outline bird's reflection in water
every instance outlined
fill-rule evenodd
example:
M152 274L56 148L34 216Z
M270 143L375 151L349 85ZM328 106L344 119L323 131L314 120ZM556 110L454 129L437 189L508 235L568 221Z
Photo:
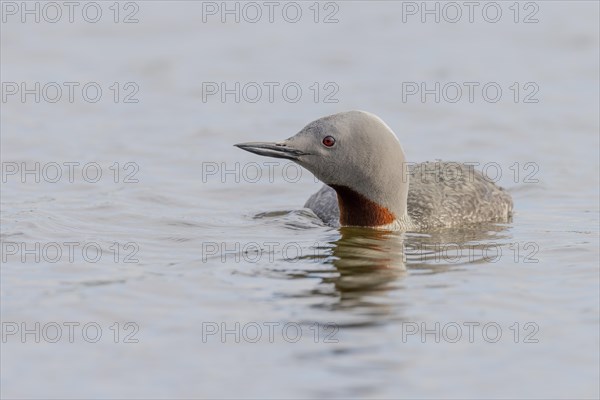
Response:
M334 266L336 274L322 278L322 283L320 293L334 290L337 300L333 303L328 303L323 306L332 309L352 309L354 314L358 312L363 315L387 315L393 310L391 304L383 299L382 295L397 288L398 279L406 274L406 268L403 250L403 233L383 231L361 228L340 228L341 237L333 242L326 262ZM375 321L369 318L364 323L370 324Z
M384 314L393 313L389 308L396 308L398 303L405 304L401 296L389 296L389 291L401 290L404 277L413 272L430 274L458 270L468 264L477 264L495 261L497 257L498 251L508 243L508 225L488 224L479 224L474 226L423 233L403 233L360 228L343 228L339 230L341 237L333 242L328 250L330 257L323 258L321 261L334 266L336 273L322 278L322 282L329 290L334 289L339 301L327 306L336 309L358 308L371 314ZM316 290L323 295L326 291L321 284L321 290Z
M358 228L340 228L341 237L334 244L332 251L332 263L340 275L334 279L335 287L342 292L373 290L385 285L406 273L406 268L403 247L403 234L401 233Z
M404 245L407 267L411 272L417 270L428 273L439 273L457 269L472 264L478 264L493 263L499 260L510 241L509 225L490 223L485 223L457 228L448 228L421 234L412 233L405 236Z

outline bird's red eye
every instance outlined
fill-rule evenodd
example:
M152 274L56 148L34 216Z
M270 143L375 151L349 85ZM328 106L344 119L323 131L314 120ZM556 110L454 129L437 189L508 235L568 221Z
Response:
M331 147L335 144L335 140L332 136L328 136L324 138L322 142L326 147Z

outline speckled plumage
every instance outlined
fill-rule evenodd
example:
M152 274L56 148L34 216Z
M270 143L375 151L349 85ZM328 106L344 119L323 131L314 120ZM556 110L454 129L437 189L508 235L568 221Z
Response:
M510 195L502 188L488 180L471 166L453 162L443 162L437 161L417 164L409 171L407 209L409 220L403 222L401 228L405 230L424 230L434 228L458 226L471 223L488 222L509 222L512 216L513 203ZM339 211L337 194L331 187L325 185L305 202L304 207L310 209L327 224L335 227L339 226Z

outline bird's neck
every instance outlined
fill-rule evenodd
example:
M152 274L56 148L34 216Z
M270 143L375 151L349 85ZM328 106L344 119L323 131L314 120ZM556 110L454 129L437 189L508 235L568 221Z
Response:
M346 186L336 185L330 185L337 193L340 215L340 225L345 226L380 227L389 226L393 226L407 219L406 212L401 215L397 215L390 209Z

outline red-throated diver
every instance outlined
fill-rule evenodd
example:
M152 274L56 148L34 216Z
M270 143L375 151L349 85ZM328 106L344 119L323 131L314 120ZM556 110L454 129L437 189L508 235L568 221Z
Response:
M491 182L470 166L454 162L429 162L411 165L406 163L403 149L395 134L379 117L365 111L350 111L324 117L310 123L294 136L281 142L254 142L235 144L239 148L261 155L292 160L307 169L325 184L320 190L309 198L305 205L326 223L335 226L359 226L398 230L421 230L482 222L507 222L511 219L513 205L511 197L505 190Z

